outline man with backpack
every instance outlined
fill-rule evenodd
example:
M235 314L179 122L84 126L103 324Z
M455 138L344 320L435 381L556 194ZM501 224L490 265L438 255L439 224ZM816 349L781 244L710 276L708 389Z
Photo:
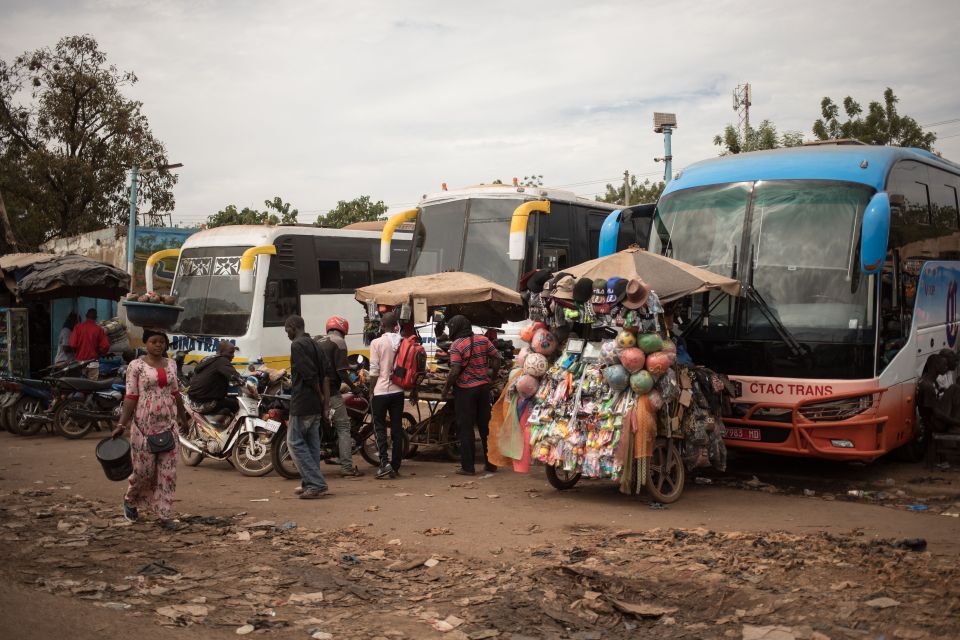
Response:
M381 319L382 335L370 344L371 402L380 466L376 474L377 479L396 478L404 452L403 412L404 404L404 391L415 391L425 371L426 353L414 334L404 339L400 334L397 316L394 312L386 312ZM386 420L389 413L393 451L388 451Z
M302 316L292 315L285 322L285 330L291 342L291 370L292 388L290 404L290 417L287 436L287 444L302 479L301 487L296 492L301 499L314 499L322 497L328 493L328 486L320 470L321 452L321 441L320 432L323 416L329 416L329 383L325 358L316 344L305 331L305 324Z
M450 370L442 392L442 397L446 398L453 386L454 411L457 425L461 457L461 467L454 472L461 475L475 475L475 444L474 425L479 430L484 454L485 468L488 472L495 472L498 468L487 460L489 425L491 414L490 385L501 363L500 352L486 336L474 335L471 321L463 315L456 315L448 323L450 336L453 341L449 349L450 361Z
M350 367L347 357L347 347L345 338L349 331L349 323L344 317L332 316L326 322L326 335L317 341L321 351L332 366L329 385L330 399L329 403L332 414L332 423L337 432L339 460L341 468L340 477L358 477L364 475L352 462L353 438L351 432L351 422L340 389L343 384L347 385L353 394L358 394L358 390L350 377Z

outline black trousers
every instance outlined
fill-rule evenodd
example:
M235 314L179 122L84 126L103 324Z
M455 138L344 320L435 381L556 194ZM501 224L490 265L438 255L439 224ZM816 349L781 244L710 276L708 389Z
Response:
M398 471L402 461L404 445L403 422L404 396L402 392L383 395L374 396L372 406L375 434L381 468L389 464L394 471ZM388 452L387 429L386 419L389 414L392 443L392 452Z
M486 384L481 386L468 388L455 387L453 395L461 458L461 467L467 471L474 471L475 463L475 439L474 425L479 430L485 461L487 452L487 443L489 432L489 423L491 415L490 388Z

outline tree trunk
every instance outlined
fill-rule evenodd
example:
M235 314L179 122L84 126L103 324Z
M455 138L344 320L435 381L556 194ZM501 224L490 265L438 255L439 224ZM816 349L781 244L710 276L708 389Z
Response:
M0 254L13 253L18 252L17 240L9 220L2 196L0 192Z

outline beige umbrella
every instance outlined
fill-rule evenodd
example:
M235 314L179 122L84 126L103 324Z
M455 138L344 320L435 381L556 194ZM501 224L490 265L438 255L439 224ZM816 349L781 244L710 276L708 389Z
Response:
M588 261L564 270L575 278L604 279L618 277L627 279L640 278L656 292L661 302L669 302L693 294L716 290L735 296L740 293L740 285L738 281L683 262L634 247L610 255ZM561 290L555 296L566 299L572 298L572 292Z
M379 304L394 306L410 303L416 298L425 298L427 307L447 307L457 313L466 313L476 324L498 324L494 320L515 320L523 317L522 298L517 292L474 274L463 272L444 272L435 274L409 277L357 289L355 299L361 303L372 300Z

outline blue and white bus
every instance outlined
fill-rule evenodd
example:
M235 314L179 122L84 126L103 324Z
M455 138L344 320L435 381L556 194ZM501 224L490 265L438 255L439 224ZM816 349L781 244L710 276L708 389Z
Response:
M685 338L694 361L732 376L740 390L726 423L728 445L766 452L840 460L870 460L895 449L915 458L922 446L923 432L915 407L916 381L929 354L944 348L957 349L957 285L960 278L960 166L923 150L833 143L723 157L691 165L667 186L656 207L649 249L742 281L746 294L736 299L713 293L696 298L688 312Z

